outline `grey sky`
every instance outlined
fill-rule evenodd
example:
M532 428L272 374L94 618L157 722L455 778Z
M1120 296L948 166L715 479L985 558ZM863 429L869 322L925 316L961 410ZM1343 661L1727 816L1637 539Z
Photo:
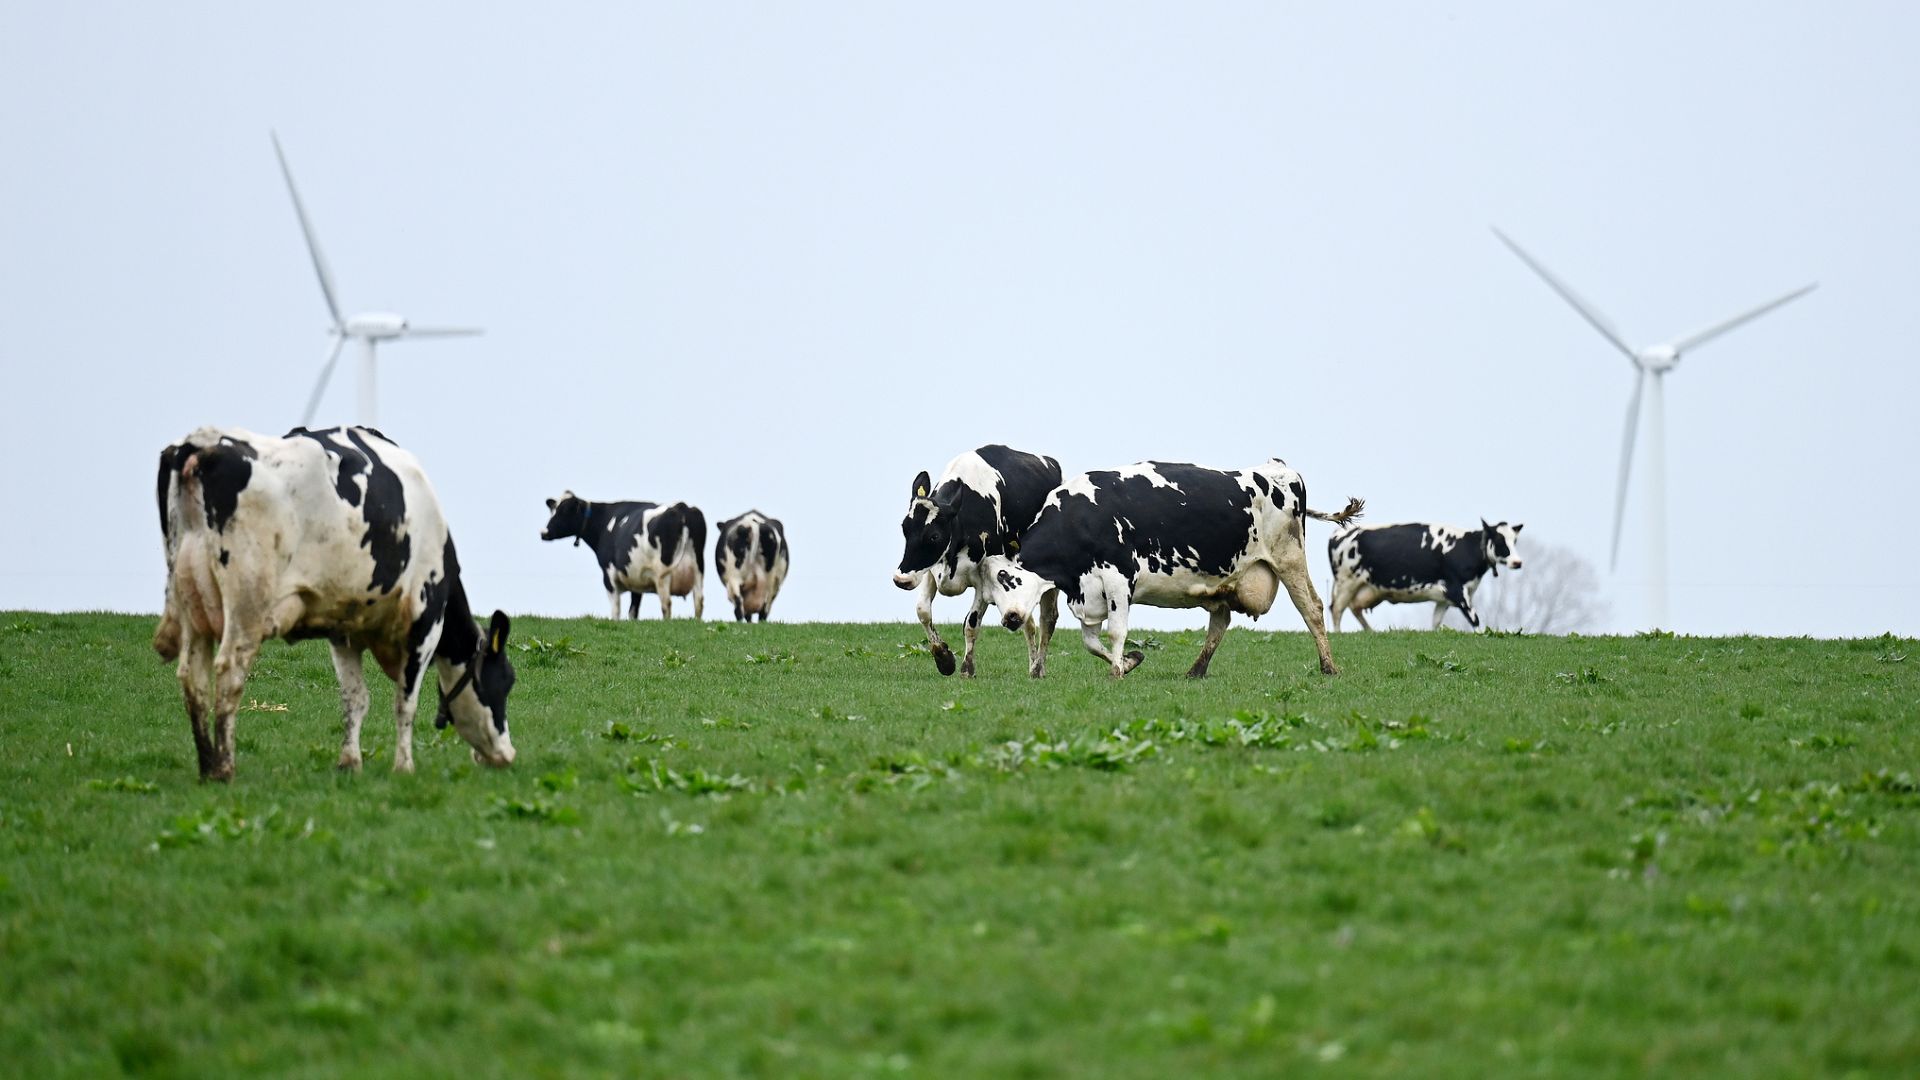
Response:
M278 129L349 310L394 309L421 323L483 324L487 336L383 349L380 426L425 461L453 525L476 604L560 615L605 611L586 552L537 540L548 495L691 500L716 520L755 506L787 521L795 559L780 618L911 620L911 600L888 583L910 477L989 440L1054 454L1070 472L1155 457L1238 467L1279 455L1304 472L1316 506L1364 494L1373 521L1512 519L1598 563L1618 630L1643 626L1644 509L1632 500L1619 574L1604 572L1614 473L1632 368L1493 239L1496 222L1643 343L1692 331L1813 279L1820 290L1688 356L1667 384L1673 624L1687 632L1920 633L1914 422L1920 251L1920 8L1899 4L1476 4L1452 15L1434 5L1124 4L393 5L324 5L15 3L0 14L0 421L6 430L0 608L158 610L164 582L151 479L158 449L204 422L278 434L296 422L325 350L325 312L267 136ZM350 357L322 407L322 423L352 418ZM1324 583L1324 526L1308 539Z

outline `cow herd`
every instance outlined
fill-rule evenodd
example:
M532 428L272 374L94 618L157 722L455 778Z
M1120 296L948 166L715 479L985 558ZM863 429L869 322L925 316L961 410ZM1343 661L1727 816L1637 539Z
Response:
M918 594L917 611L941 674L955 672L953 654L932 624L933 596L974 594L964 626L963 674L973 675L977 630L989 605L1000 609L1002 625L1028 635L1030 675L1041 678L1061 595L1080 624L1084 646L1119 678L1141 663L1144 653L1125 648L1131 607L1202 608L1210 614L1205 643L1187 675L1204 677L1234 612L1259 618L1284 588L1314 641L1322 673L1336 673L1306 555L1304 522L1308 517L1338 526L1328 545L1334 572L1331 611L1336 632L1343 612L1351 610L1367 629L1365 612L1382 603L1432 601L1436 629L1450 606L1459 608L1471 626L1480 625L1471 600L1485 572L1522 565L1516 553L1520 525L1482 523L1478 530L1420 524L1365 526L1351 524L1365 507L1358 497L1334 514L1309 508L1302 476L1278 459L1238 471L1151 461L1064 478L1057 460L990 444L954 457L936 482L925 471L916 476L902 529L905 548L893 582Z
M1284 590L1313 639L1322 673L1337 673L1306 555L1305 523L1310 517L1338 527L1329 542L1334 629L1348 610L1367 628L1365 612L1384 602L1434 602L1436 626L1451 607L1479 626L1471 600L1484 573L1519 567L1517 524L1483 522L1477 530L1422 524L1355 526L1364 502L1354 497L1338 513L1310 509L1303 477L1277 458L1237 471L1152 461L1065 477L1057 460L995 444L957 455L936 479L923 470L913 480L894 583L917 594L916 610L940 674L975 674L975 643L988 606L1027 638L1029 675L1041 678L1063 596L1087 649L1121 678L1144 657L1126 647L1132 607L1201 608L1210 615L1205 641L1187 675L1204 676L1234 613L1259 618ZM301 429L276 439L239 429L201 428L161 452L156 492L168 573L165 607L153 641L162 658L175 660L204 780L230 780L234 765L234 722L249 669L265 639L330 641L345 721L339 767L360 767L359 732L370 702L362 661L368 651L396 686L394 769L412 771L412 724L429 667L441 691L435 727L455 726L478 763L504 767L514 760L505 704L516 677L506 649L512 621L497 609L483 628L469 604L451 535L427 477L414 457L371 428ZM670 619L674 597L691 597L696 620L703 615L707 522L701 510L685 503L591 502L568 491L547 502L546 542L569 538L592 549L614 619L626 593L634 619L648 591ZM713 555L736 620L765 620L788 572L789 552L782 523L751 510L719 524ZM973 593L959 663L932 623L933 598Z

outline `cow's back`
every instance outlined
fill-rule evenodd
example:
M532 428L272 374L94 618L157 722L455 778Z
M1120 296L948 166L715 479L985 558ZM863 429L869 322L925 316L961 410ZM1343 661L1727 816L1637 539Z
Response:
M272 636L344 635L350 638L401 636L418 608L418 585L441 563L448 539L435 494L414 456L367 428L296 430L280 439L237 429L202 428L162 455L162 469L169 469L166 531L170 561L170 597L179 594L197 632L219 634L210 612L241 603L271 610L299 611L291 623L265 627Z

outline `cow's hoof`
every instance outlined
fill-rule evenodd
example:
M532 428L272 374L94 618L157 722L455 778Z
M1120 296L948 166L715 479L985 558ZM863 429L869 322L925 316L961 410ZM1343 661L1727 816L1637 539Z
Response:
M1331 676L1339 674L1339 669L1330 661L1322 661L1321 666L1321 674Z
M1186 673L1186 677L1193 679L1198 679L1206 677L1208 673L1208 667L1205 665L1196 665Z
M950 647L943 643L933 646L932 651L936 666L943 676L952 676L957 668L954 656Z
M1139 666L1145 659L1143 651L1134 650L1126 653L1124 658L1125 662L1123 672L1129 672Z
M960 673L963 677L972 678L975 674L975 668L973 660L970 656L961 664Z
M362 758L358 755L349 755L344 753L336 760L336 769L343 772L358 772L362 765Z
M203 768L201 772L201 782L206 783L212 782L223 783L230 783L234 775L234 767L230 761L210 768Z

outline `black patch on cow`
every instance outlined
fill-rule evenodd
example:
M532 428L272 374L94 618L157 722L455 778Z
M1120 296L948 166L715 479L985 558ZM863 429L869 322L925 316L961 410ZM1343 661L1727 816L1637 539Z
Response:
M744 566L749 554L753 537L745 524L747 515L742 515L722 523L716 542L715 556L717 564L726 565L730 560L731 564ZM722 551L731 552L731 560L726 559Z
M373 565L368 591L383 594L396 588L411 556L410 539L406 534L407 509L402 481L367 440L366 435L391 443L374 428L346 427L312 431L300 426L289 432L287 436L313 439L328 455L334 466L334 491L346 505L359 508L368 528L360 544L369 550ZM331 437L337 434L352 445L343 446Z
M157 499L160 523L163 540L170 540L168 506L168 495L173 476L180 467L181 447L177 445L169 445L160 453L157 481Z
M1131 583L1142 571L1162 575L1182 568L1206 575L1229 575L1246 549L1253 529L1252 492L1233 474L1187 464L1149 462L1149 466L1167 485L1137 474L1125 476L1115 470L1086 473L1096 497L1062 491L1059 501L1046 507L1020 541L1019 564L1059 588L1071 603L1082 603L1081 578L1099 565L1110 565Z
M999 506L955 477L944 474L930 496L934 506L932 511L914 502L902 522L903 554L898 571L913 574L943 561L950 572L956 571L963 553L977 565L988 555L1007 554L1009 541L1018 541L1035 518L1049 493L1061 482L1060 466L1054 458L1025 453L996 443L980 447L973 452L998 473Z
M219 562L223 567L229 565L230 557L230 550L222 548L219 555Z
M473 630L470 611L465 612L465 618L451 618L448 611L454 591L459 590L459 606L464 610L467 606L464 590L460 586L458 559L450 533L443 547L441 566L438 573L430 573L420 591L420 609L409 629L408 640L409 650L405 668L405 689L415 686L429 657L425 650L426 639L435 626L445 623L436 652L454 662L463 663L474 654L478 643L477 633Z
M410 538L405 535L407 511L403 484L399 477L381 458L363 436L361 429L348 428L344 433L366 459L363 466L367 472L365 501L361 509L368 528L361 545L370 549L374 567L369 589L381 594L396 588L410 556Z
M769 573L773 570L777 558L786 555L786 548L783 525L775 519L764 519L759 529L761 550L760 555L764 569Z
M705 556L705 548L707 533L707 523L703 513L699 508L683 503L677 503L676 507L680 510L683 516L688 541L691 545L696 567L702 576L706 573Z
M236 510L239 497L249 484L257 453L251 445L239 440L223 437L219 444L197 451L194 473L201 490L204 512L209 523L216 531L223 532Z

